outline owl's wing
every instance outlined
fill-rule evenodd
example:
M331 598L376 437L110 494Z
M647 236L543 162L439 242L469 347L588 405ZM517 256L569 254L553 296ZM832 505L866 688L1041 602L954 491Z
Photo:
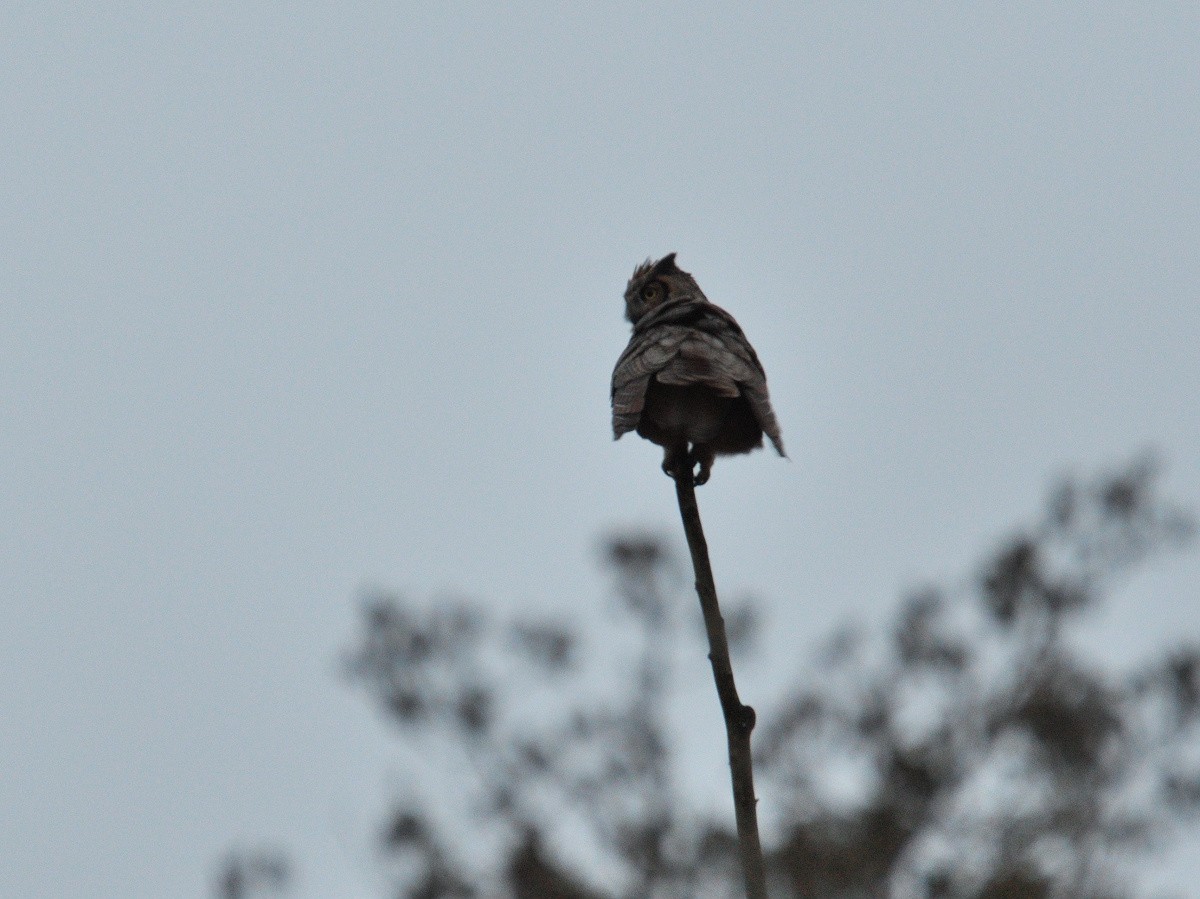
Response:
M780 429L769 399L765 377L761 377L756 381L743 384L743 391L760 426L771 442L781 457L786 457Z
M686 328L667 325L635 330L614 369L611 390L614 440L637 427L644 405L646 391L650 378L662 370L675 357L686 334Z
M694 328L689 330L680 342L677 353L656 375L657 380L664 384L681 386L704 385L719 395L733 398L741 394L740 384L754 375L753 368L738 356L730 352L718 336Z
M718 339L728 358L738 360L729 363L729 367L748 402L761 428L771 441L780 456L786 457L780 429L770 402L765 373L755 351L738 324L729 313L713 304L709 304L708 314L703 322L698 325L706 334Z

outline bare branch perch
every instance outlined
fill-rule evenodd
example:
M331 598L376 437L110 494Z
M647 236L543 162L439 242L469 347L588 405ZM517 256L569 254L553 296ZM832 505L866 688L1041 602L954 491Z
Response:
M739 848L748 899L767 899L765 871L757 820L751 749L751 735L756 719L754 709L741 703L736 688L723 618L721 614L694 488L692 466L679 465L673 474L680 512L694 568L696 589L699 597L710 649L709 656L726 727Z

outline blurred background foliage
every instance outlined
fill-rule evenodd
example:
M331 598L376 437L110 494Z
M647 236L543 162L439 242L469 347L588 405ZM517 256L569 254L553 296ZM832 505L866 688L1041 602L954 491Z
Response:
M1192 820L1200 804L1200 646L1168 646L1133 670L1116 670L1080 644L1078 624L1134 569L1191 541L1193 520L1156 494L1156 465L1146 458L1089 482L1069 481L1052 490L1041 518L997 543L959 588L918 590L903 602L893 620L837 633L798 671L782 702L758 708L756 769L773 897L857 897L1119 897L1135 895L1139 867ZM715 818L693 802L681 771L680 740L716 740L718 733L680 733L669 726L675 645L704 651L694 627L695 599L667 539L630 532L604 541L602 558L617 600L611 606L638 648L632 656L590 643L576 622L558 620L496 621L481 604L416 604L382 591L365 598L360 635L346 654L346 674L394 725L398 739L439 773L428 789L401 791L380 830L379 849L392 894L399 897L658 897L737 896L740 889L732 814ZM222 896L245 896L251 879L276 889L287 873L286 862L234 858L225 867ZM750 658L763 611L748 602L726 612L734 647Z

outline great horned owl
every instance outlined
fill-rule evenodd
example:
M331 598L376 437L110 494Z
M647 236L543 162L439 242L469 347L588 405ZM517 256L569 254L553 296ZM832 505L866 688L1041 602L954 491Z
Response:
M627 319L633 324L633 335L614 368L611 390L614 440L631 430L665 448L663 470L671 476L684 465L690 473L696 465L695 485L708 481L715 455L741 454L762 446L764 431L781 456L785 455L780 432L769 399L765 374L755 352L731 314L709 302L692 276L676 267L674 252L656 262L646 261L634 271L624 295Z

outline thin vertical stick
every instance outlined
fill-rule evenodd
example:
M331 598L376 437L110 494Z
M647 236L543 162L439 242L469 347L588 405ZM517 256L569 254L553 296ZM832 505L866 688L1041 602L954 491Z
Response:
M726 727L739 849L748 899L767 899L765 872L757 820L750 739L756 718L753 708L741 703L737 693L730 657L724 622L720 610L707 547L695 494L691 466L680 465L673 474L680 512L695 572L695 585L699 598L710 648L709 656Z

